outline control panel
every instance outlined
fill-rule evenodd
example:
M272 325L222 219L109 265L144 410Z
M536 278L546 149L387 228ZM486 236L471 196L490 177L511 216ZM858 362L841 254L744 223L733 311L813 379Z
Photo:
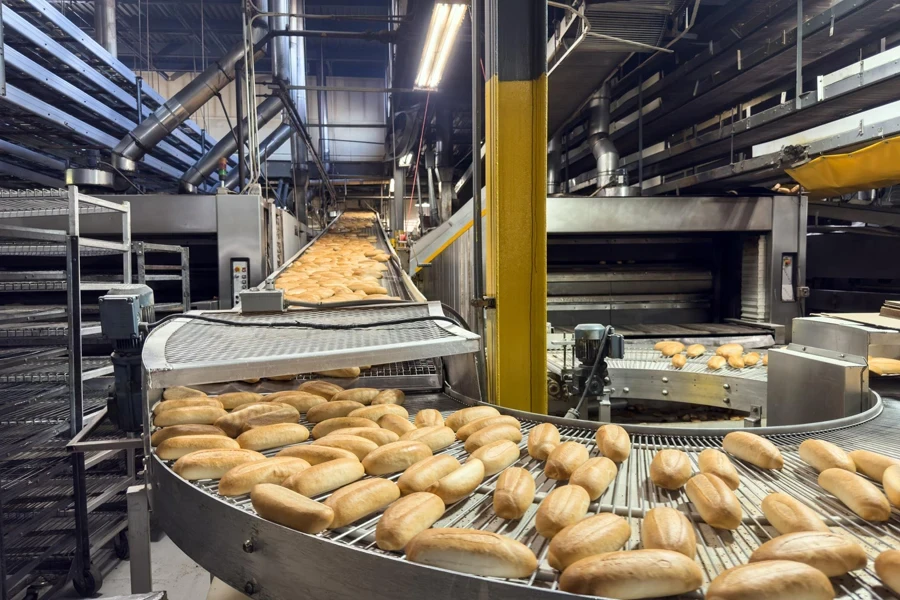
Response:
M240 305L240 295L242 291L249 289L250 285L249 280L249 258L231 258L232 287L232 306L236 307Z

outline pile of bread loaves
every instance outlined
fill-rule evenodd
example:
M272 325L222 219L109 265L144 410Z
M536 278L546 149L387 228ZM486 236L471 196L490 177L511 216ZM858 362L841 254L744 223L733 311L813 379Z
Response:
M385 300L400 300L388 294L388 290L381 283L391 255L375 246L376 238L362 232L374 225L375 214L366 212L349 212L343 214L335 225L277 277L274 284L277 289L283 289L285 300L306 303L331 303L378 299Z
M294 390L264 395L240 392L210 397L189 388L169 388L155 410L152 443L161 459L174 460L173 470L186 480L219 479L218 492L228 497L247 494L260 517L309 534L341 528L380 512L374 539L381 550L403 552L410 561L477 575L504 578L529 578L539 566L533 550L516 540L491 532L458 528L432 528L450 505L466 499L494 474L493 513L500 519L519 520L529 515L536 496L535 471L513 466L521 457L522 423L490 406L469 406L446 417L433 408L409 415L402 390L346 389L315 379ZM693 592L704 584L703 570L695 560L697 542L692 524L682 511L667 507L651 508L640 523L641 549L624 551L632 532L629 521L610 512L588 516L589 507L610 487L631 451L630 435L619 425L602 425L594 435L599 456L591 456L586 444L564 440L555 424L543 423L532 428L525 439L529 457L542 463L545 478L559 482L540 502L534 516L534 530L549 541L547 563L560 573L559 586L562 591L614 598L652 598ZM866 567L866 552L853 540L833 533L809 506L781 492L763 498L762 511L779 536L757 548L747 564L723 571L710 584L706 598L722 600L835 598L830 578ZM730 456L761 469L782 469L785 462L778 448L764 437L743 431L727 434L720 450L709 448L698 454L699 473L695 474L687 454L677 449L661 449L650 463L650 481L663 489L684 490L702 519L713 528L735 530L744 517L735 491L742 483ZM819 484L864 520L880 522L890 519L891 503L900 506L900 461L865 451L847 453L827 441L810 439L799 446L800 458L819 472ZM879 556L874 568L885 584L900 593L900 551L890 550ZM448 454L434 454L459 443L468 455L464 462ZM885 493L855 472L882 483ZM273 458L259 452L283 447ZM301 413L313 430L299 423Z
M727 343L716 348L715 355L710 358L707 363L707 368L714 371L722 369L726 364L735 369L742 369L759 365L768 366L768 355L762 355L755 351L745 352L742 345L735 343ZM680 369L686 365L688 360L701 357L708 351L703 344L693 344L686 347L683 343L676 341L662 341L654 344L654 350L661 352L663 357L671 357L673 367Z

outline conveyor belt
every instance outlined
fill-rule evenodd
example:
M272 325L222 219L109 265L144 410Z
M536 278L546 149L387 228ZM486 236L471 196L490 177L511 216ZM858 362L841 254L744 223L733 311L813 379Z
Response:
M379 514L344 528L311 537L258 519L247 496L229 499L217 495L217 481L184 482L156 457L151 471L157 513L164 528L177 544L204 567L239 589L249 582L268 599L292 599L300 589L307 598L390 598L398 600L427 597L431 600L476 597L526 600L559 596L557 574L545 562L549 542L535 532L533 521L539 503L551 489L563 484L543 477L543 464L528 457L524 438L518 465L534 474L538 491L534 504L520 521L505 521L493 514L491 498L497 476L487 478L474 495L451 506L435 526L484 529L512 537L531 547L540 560L540 567L529 579L507 580L474 577L407 563L401 554L381 551L374 544L373 534ZM769 436L785 456L784 471L766 471L734 459L743 483L737 492L744 513L743 524L734 532L714 529L702 522L683 490L667 492L648 483L649 466L653 456L664 447L686 451L696 472L699 451L722 446L720 435L699 435L696 430L632 429L632 453L606 492L589 508L591 513L612 512L626 518L633 531L625 549L639 549L642 520L649 508L668 505L681 511L693 522L698 541L697 558L704 572L704 588L720 571L748 562L751 551L776 535L759 508L764 496L782 491L810 506L835 531L861 544L869 558L868 568L832 580L839 599L896 598L879 584L871 565L881 551L900 547L900 513L895 509L888 523L872 524L861 520L816 484L817 473L798 458L798 443L813 437L830 441L848 450L867 449L900 459L900 445L895 434L900 422L900 403L889 399L882 406L876 395L877 403L859 424L805 433L781 433ZM556 420L564 440L579 441L596 456L593 424ZM421 408L439 408L445 416L462 406L445 395L408 397L406 406L412 415ZM466 455L459 441L442 452L465 459ZM521 414L524 435L539 422Z

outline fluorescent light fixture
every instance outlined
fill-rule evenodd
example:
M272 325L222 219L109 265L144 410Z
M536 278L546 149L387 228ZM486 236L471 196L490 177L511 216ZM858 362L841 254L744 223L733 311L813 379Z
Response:
M432 90L437 89L440 82L456 37L466 13L467 4L461 3L446 3L440 2L435 4L427 35L423 52L415 82L415 88Z

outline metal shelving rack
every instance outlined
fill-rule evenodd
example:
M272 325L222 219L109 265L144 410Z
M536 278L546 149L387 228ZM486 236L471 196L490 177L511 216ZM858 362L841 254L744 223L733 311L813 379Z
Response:
M113 369L107 358L83 357L82 341L100 335L99 323L82 318L93 309L82 302L82 291L102 291L116 284L131 282L130 206L84 195L74 185L62 190L0 191L0 256L12 257L0 275L0 301L28 299L28 304L0 306L0 493L3 513L0 523L0 599L7 600L28 588L38 577L51 583L44 592L64 584L70 574L79 592L90 594L101 586L100 573L91 567L91 554L114 537L122 548L125 528L124 491L135 479L134 449L118 448L72 454L66 444L81 432L86 421L105 409ZM99 213L117 214L122 220L121 242L80 237L81 217ZM81 259L85 256L122 255L122 275L82 280ZM33 217L68 216L67 230L55 230L19 225ZM28 263L54 264L53 269L32 271L12 267L14 257L26 257ZM94 436L118 436L110 424L95 429ZM65 293L66 304L58 304L60 293Z
M155 303L155 312L188 312L191 308L190 282L189 267L189 248L180 246L148 243L137 241L132 243L132 252L136 255L137 269L137 283L151 285L155 282L168 281L181 281L181 303ZM153 264L148 264L147 254L163 254L161 253L180 254L180 261L179 265Z

